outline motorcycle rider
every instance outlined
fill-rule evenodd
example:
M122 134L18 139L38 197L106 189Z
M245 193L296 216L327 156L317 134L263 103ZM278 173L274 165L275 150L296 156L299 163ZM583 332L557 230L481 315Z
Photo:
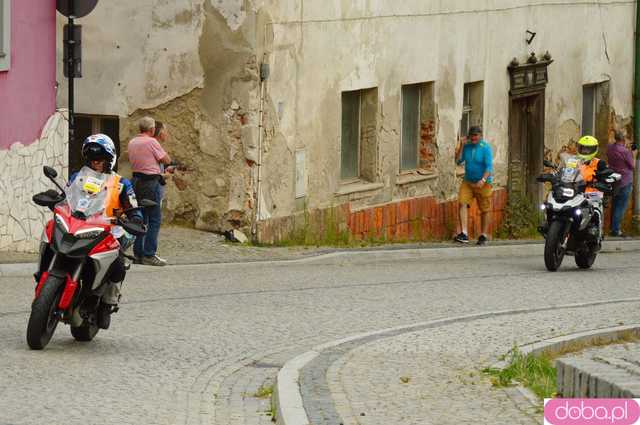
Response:
M88 167L96 172L108 175L106 186L108 193L104 213L108 217L120 216L123 210L134 208L138 206L133 187L129 180L112 171L116 161L116 148L110 137L104 134L96 134L88 137L83 143L81 153L84 163L84 167ZM120 254L107 273L107 288L102 298L98 313L98 327L105 329L109 328L111 312L117 311L117 305L120 298L120 289L126 274L125 262L122 254L131 243L133 238L122 229L123 233L118 239L121 246ZM142 213L137 209L126 213L129 220L142 224L143 220ZM74 173L70 178L68 185L72 184L78 173Z
M607 169L607 165L605 161L596 157L599 143L595 137L587 135L579 139L577 146L577 157L581 159L583 163L580 168L581 173L585 181L588 184L595 181L597 173ZM593 192L598 190L592 187L587 187L586 191Z
M595 182L597 173L601 172L607 169L607 165L605 161L596 157L599 143L595 137L587 135L579 139L577 146L577 157L584 162L580 165L580 171L583 178L587 185L585 192L598 192L598 190L590 184ZM598 224L600 235L602 235L603 211L599 211L599 220Z

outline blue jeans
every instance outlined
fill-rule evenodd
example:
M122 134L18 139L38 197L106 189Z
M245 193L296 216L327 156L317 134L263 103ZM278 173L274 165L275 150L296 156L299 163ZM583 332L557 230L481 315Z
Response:
M625 186L618 189L617 190L613 198L613 202L612 207L613 208L611 229L612 233L618 233L620 230L620 225L623 218L628 205L628 203L632 189L632 184L630 183Z
M136 237L133 250L134 256L139 257L156 255L158 243L158 236L162 219L161 200L161 189L160 184L157 184L155 188L155 199L151 199L157 203L155 207L150 207L142 209L144 222L147 226L147 231L145 235Z

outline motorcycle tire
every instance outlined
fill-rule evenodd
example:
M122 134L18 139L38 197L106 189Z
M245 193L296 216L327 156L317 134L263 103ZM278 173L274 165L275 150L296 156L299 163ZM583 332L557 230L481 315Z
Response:
M548 270L555 272L560 266L563 260L565 254L565 250L562 246L564 236L564 223L558 221L554 221L550 224L545 244L544 255L545 266Z
M575 262L578 267L582 269L589 269L593 264L596 258L597 254L596 252L588 251L580 251L575 253Z
M27 328L27 342L30 348L34 350L42 350L50 341L60 320L60 316L54 316L62 294L64 286L64 279L50 275L43 286L39 296L33 302Z
M75 340L82 342L87 342L91 341L95 337L99 330L99 328L97 325L93 325L85 321L82 325L77 327L71 326L71 333Z

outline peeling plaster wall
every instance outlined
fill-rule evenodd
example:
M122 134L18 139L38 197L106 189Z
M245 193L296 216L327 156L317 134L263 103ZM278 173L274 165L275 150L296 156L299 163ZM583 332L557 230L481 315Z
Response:
M84 78L78 82L78 112L121 116L122 149L135 133L135 120L147 113L168 123L172 139L167 145L169 152L189 168L168 185L167 218L212 230L246 225L251 221L258 155L260 94L259 63L269 63L271 74L265 85L262 196L265 216L284 217L306 208L324 208L350 202L353 210L415 196L434 196L441 200L454 200L460 180L453 162L455 143L458 138L465 83L484 81L483 110L485 137L494 147L497 185L507 185L509 79L506 67L514 56L523 61L534 51L540 56L548 50L553 56L546 96L546 146L551 154L558 151L580 132L582 85L609 80L611 123L624 126L630 116L633 62L634 1L604 0L598 3L580 1L512 0L508 2L481 2L470 0L388 2L384 0L141 0L134 5L123 0L100 3L92 15L79 21L84 25ZM340 180L341 91L377 88L378 104L375 130L378 144L373 178L383 185L348 192ZM399 175L401 85L434 81L435 127L427 131L437 142L436 175L409 181ZM304 151L304 167L306 198L295 199L296 151ZM527 28L538 33L531 46L524 42ZM575 31L577 21L585 31Z
M514 56L523 63L532 51L541 57L547 49L556 61L549 67L550 81L546 91L545 144L550 151L556 152L580 131L574 126L582 121L582 85L610 80L610 103L615 115L611 122L624 122L630 116L632 106L634 1L602 1L598 4L573 1L514 0L501 5L471 0L451 0L444 2L413 0L398 2L354 0L306 1L264 2L273 20L266 27L258 52L265 51L272 73L267 85L267 131L264 174L267 185L265 196L273 207L269 212L276 216L286 216L295 211L294 194L295 163L291 158L297 148L306 150L307 208L324 208L350 201L355 209L411 196L434 195L441 199L455 199L459 181L452 161L462 113L463 84L484 80L484 117L485 137L494 148L497 185L507 184L509 80L507 66ZM335 194L343 187L340 181L340 92L367 88L378 87L379 105L378 135L379 145L379 180L385 187L365 192L342 195ZM398 186L401 121L401 85L435 81L435 106L437 110L438 177ZM538 33L530 46L525 41L527 28Z
M168 183L165 210L166 221L174 221L210 230L225 230L233 226L247 226L251 219L253 180L251 163L257 159L256 147L258 130L259 80L255 49L255 30L256 10L249 1L237 0L143 0L133 3L123 0L114 0L100 3L91 15L78 21L83 27L83 78L77 81L76 111L84 114L115 115L120 116L121 173L128 177L130 168L127 162L127 142L137 134L136 122L141 116L150 115L168 125L170 138L165 147L171 156L185 165L186 169ZM66 87L60 87L59 103L66 103ZM60 17L58 24L60 34L65 20ZM67 84L58 68L58 80Z

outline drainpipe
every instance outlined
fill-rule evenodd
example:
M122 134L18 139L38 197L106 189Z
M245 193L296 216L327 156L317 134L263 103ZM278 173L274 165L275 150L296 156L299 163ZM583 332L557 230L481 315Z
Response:
M254 242L258 242L258 236L257 232L258 222L261 216L261 194L262 172L263 150L262 144L264 135L264 111L265 83L269 75L269 65L263 62L260 66L260 100L259 121L257 171L256 188L254 197L255 207L255 213L252 228L252 235Z
M634 76L635 80L634 95L634 109L633 113L634 121L634 143L640 143L640 0L636 0L636 15L635 38L635 71ZM633 219L634 230L640 233L640 155L637 155L635 171L634 172L634 196Z

